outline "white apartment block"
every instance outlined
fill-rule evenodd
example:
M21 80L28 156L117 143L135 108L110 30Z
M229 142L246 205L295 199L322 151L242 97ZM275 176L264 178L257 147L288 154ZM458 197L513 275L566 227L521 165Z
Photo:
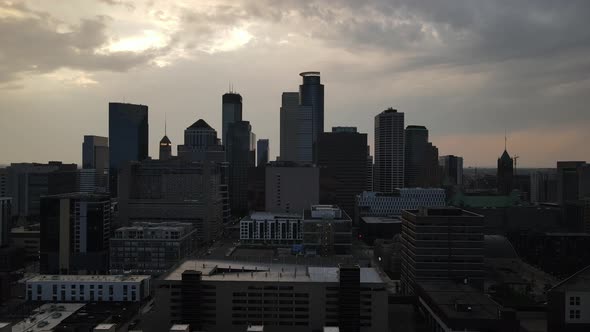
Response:
M151 277L146 275L39 275L26 280L26 300L33 301L72 302L78 301L81 302L90 302L94 301L103 302L140 302L150 296L150 283Z
M445 206L445 193L444 189L436 188L400 188L391 193L369 192L366 191L356 196L356 208L359 216L400 216L403 210L412 209L417 209L421 207L438 207Z

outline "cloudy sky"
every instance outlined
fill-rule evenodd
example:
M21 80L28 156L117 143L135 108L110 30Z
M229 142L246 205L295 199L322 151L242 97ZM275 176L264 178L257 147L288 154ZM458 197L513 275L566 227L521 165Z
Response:
M83 134L108 135L108 101L122 101L149 105L150 154L157 157L157 143L164 133L164 113L168 119L168 135L175 145L181 143L183 129L201 117L220 131L222 94L228 90L229 81L244 98L244 118L250 121L258 138L270 138L273 156L278 153L280 96L283 91L297 91L301 71L320 71L325 88L326 129L338 125L353 125L368 134L372 146L373 116L390 106L406 113L406 123L428 126L432 140L442 154L463 155L467 166L492 166L503 150L505 130L509 136L508 151L519 155L522 166L554 166L557 159L590 160L590 0L496 0L492 1L388 0L221 0L217 1L37 0L0 0L0 163L57 160L80 163Z

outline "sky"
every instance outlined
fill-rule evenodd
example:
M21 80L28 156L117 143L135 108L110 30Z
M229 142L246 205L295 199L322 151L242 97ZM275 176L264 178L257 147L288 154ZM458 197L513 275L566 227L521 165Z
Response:
M83 135L108 136L108 102L115 101L149 105L150 155L157 157L157 145L164 133L164 118L167 117L167 133L174 145L182 144L183 130L201 117L221 132L221 95L228 91L230 82L243 97L244 120L249 120L258 138L270 138L271 156L279 154L279 111L282 91L297 91L302 71L320 71L325 89L325 131L334 126L357 126L360 132L368 133L373 146L374 116L390 106L405 113L406 125L424 125L430 130L430 139L439 149L439 155L453 154L463 156L465 166L493 166L504 149L504 134L508 135L508 152L519 157L521 167L554 167L557 160L590 160L590 63L590 0L494 0L484 1L462 0L221 0L217 1L125 0L32 0L12 1L0 0L0 163L57 160L80 163Z

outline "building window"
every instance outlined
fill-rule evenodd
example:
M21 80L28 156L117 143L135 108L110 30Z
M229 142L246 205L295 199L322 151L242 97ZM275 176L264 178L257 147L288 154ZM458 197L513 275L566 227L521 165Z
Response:
M581 302L581 298L578 296L571 296L570 299L570 306L579 306Z
M569 318L572 319L580 319L581 315L580 310L570 310L569 314Z

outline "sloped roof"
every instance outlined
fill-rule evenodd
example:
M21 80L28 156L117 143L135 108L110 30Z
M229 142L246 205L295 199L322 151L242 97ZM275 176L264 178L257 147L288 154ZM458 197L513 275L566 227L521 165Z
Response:
M161 140L160 143L172 144L171 143L171 142L169 138L165 135Z
M507 150L504 150L504 151L501 157L499 158L502 160L510 160L512 159L508 153Z
M202 119L200 119L198 120L190 126L187 128L192 129L196 129L201 128L208 129L212 129L212 127L207 124L207 122Z

